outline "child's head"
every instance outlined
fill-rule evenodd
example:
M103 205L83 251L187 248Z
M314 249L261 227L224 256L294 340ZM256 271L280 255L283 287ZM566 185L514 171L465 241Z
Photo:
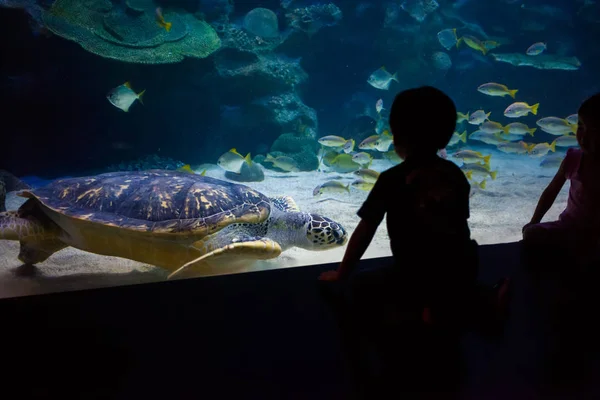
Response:
M396 96L390 110L390 125L394 140L395 150L402 159L411 154L434 154L439 150L445 148L449 142L456 127L456 108L452 99L440 90L430 86L424 86L403 91Z
M600 154L600 93L598 93L585 100L581 105L578 112L578 126L576 134L579 143L583 151L592 154Z

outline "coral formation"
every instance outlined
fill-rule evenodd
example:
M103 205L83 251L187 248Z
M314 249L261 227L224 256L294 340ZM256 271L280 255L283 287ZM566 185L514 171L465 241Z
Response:
M106 168L106 172L121 171L135 171L155 169L162 169L173 170L181 167L185 165L183 162L166 157L162 157L155 154L153 155L148 155L142 158L128 162L121 162L121 163L112 165Z
M157 24L147 2L140 0L127 0L131 11L125 11L115 6L108 0L57 0L43 16L44 22L49 30L64 38L79 43L84 49L100 56L127 62L152 64L173 63L181 61L186 57L205 58L217 50L221 44L218 35L210 25L189 14L180 14L169 11L164 11L164 18L172 23L172 29L168 32Z
M285 57L274 54L264 55L258 55L252 52L238 51L231 49L227 49L215 55L215 67L219 76L231 80L240 80L236 83L245 90L255 93L262 93L266 90L272 94L290 90L307 79L308 77L306 73L299 64L299 60L292 60ZM256 87L255 92L251 89Z
M299 133L284 133L277 138L272 145L270 153L273 157L284 156L291 157L297 163L299 171L309 171L316 170L319 165L319 161L316 155L319 145L316 139ZM278 170L270 163L263 164L268 168Z
M336 25L342 18L342 11L333 3L327 4L315 4L307 7L297 8L287 12L285 16L291 26L297 30L305 32L310 35L314 34L323 27Z
M317 130L317 115L315 110L305 105L295 92L289 92L281 94L263 97L254 101L253 104L260 107L264 107L276 123L281 126L284 132L295 131L301 131L306 136L315 138Z
M244 28L252 34L264 38L273 38L279 36L279 31L277 15L271 10L264 8L255 8L246 14L244 21Z
M429 14L436 10L440 5L434 0L407 0L401 3L401 8L405 11L412 17L419 22L422 22L426 17Z

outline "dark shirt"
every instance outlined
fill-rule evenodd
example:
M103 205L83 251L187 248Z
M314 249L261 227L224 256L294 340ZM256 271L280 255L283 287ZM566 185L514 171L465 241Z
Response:
M367 199L357 213L360 218L378 225L387 213L387 225L392 251L396 264L402 264L406 261L424 264L444 262L461 263L461 259L453 259L453 253L462 258L462 250L467 248L471 244L469 227L467 221L469 217L469 201L470 185L462 170L452 162L441 158L436 155L409 158L404 162L382 173L375 184Z

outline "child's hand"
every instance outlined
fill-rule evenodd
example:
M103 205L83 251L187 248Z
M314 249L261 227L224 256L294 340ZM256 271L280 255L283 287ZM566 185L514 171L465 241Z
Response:
M338 271L334 270L330 270L332 271L327 271L322 273L319 277L318 279L322 281L331 281L331 282L339 280L339 275Z
M527 223L527 224L523 226L522 231L523 235L525 231L525 230L532 225L534 225L534 223L531 222Z

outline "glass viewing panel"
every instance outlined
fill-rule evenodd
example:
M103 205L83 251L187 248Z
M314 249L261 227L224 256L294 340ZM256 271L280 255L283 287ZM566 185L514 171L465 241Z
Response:
M568 148L576 146L577 108L585 98L600 90L600 60L596 38L600 37L600 3L580 0L485 0L324 1L284 0L254 1L225 0L0 0L3 35L1 68L3 116L0 199L12 213L0 214L0 241L0 297L167 279L261 270L339 261L358 220L356 214L380 172L402 162L394 152L388 121L390 107L396 92L421 85L434 85L452 96L458 108L456 132L444 153L462 168L472 185L470 226L473 238L482 244L516 241ZM365 257L390 256L386 226L381 224ZM423 127L414 135L428 135L428 121L436 116L435 108L414 116ZM567 184L546 219L555 219L566 204Z

